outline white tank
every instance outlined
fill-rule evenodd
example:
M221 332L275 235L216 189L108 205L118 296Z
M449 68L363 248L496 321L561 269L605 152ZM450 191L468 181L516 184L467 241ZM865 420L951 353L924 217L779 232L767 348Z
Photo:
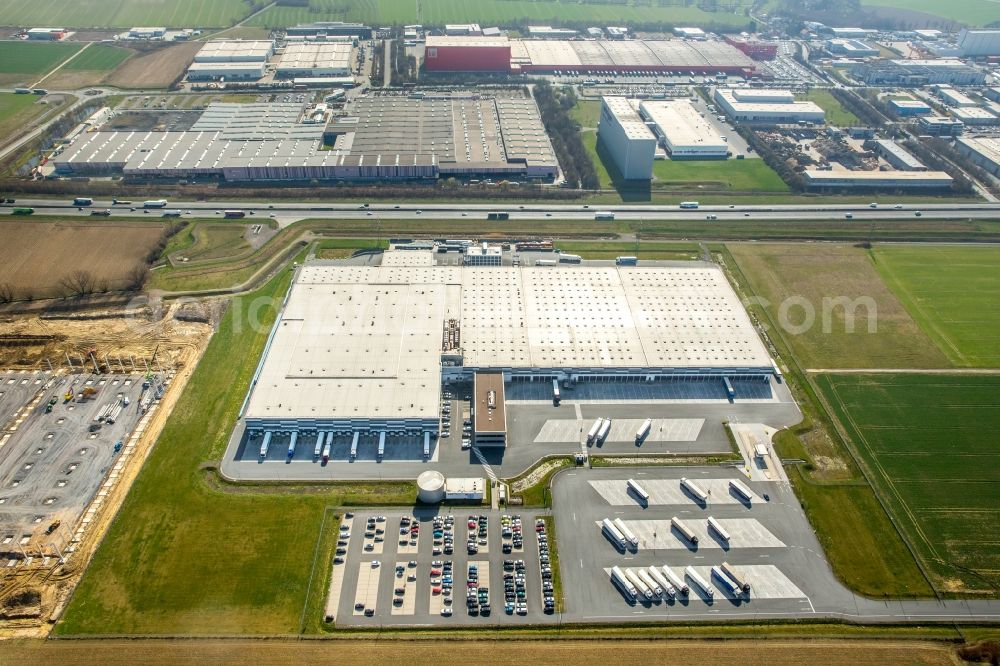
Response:
M417 479L418 493L418 501L427 504L437 504L443 501L445 497L445 477L440 472L429 470L420 474Z

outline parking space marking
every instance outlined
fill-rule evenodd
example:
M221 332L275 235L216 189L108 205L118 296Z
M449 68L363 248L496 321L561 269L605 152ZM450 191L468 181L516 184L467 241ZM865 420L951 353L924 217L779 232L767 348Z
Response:
M728 544L716 535L715 531L709 529L706 518L684 518L683 522L698 536L697 551L707 547L720 547L726 550L741 548L779 548L787 546L756 519L716 519L731 536ZM690 550L689 544L681 534L672 528L670 520L625 520L625 524L634 532L639 541L639 549L667 549Z
M652 419L650 434L643 440L650 443L691 442L697 441L706 419ZM590 428L594 420L572 419L550 419L545 422L534 440L535 443L575 442L580 440L583 433ZM635 440L636 433L646 419L613 419L606 441L613 442L630 442Z
M381 567L372 568L372 560L359 562L359 573L353 615L364 615L364 609L370 609L375 610L377 601L378 589ZM357 604L363 604L365 608L360 610L356 608Z
M694 498L683 490L678 479L645 479L637 478L643 488L649 495L648 505L676 505L697 506ZM589 485L611 505L620 506L637 506L637 499L628 492L625 479L619 480L600 480L588 481ZM729 479L701 478L696 481L709 495L708 504L743 504L742 499L729 488ZM758 500L755 494L754 501Z
M413 615L415 612L416 596L416 581L408 581L407 570L407 561L398 561L394 564L396 568L402 567L403 572L403 576L397 576L395 569L391 580L393 591L393 598L396 599L395 589L399 588L403 588L404 592L402 596L402 604L397 606L394 601L391 610L391 615Z
M347 564L345 556L345 562L338 564L333 562L332 567L331 579L325 606L325 615L335 621L341 597L342 586ZM350 527L353 523L353 519L345 519L341 520L341 526L346 526ZM346 535L349 543L349 532L342 532L338 533L343 537Z

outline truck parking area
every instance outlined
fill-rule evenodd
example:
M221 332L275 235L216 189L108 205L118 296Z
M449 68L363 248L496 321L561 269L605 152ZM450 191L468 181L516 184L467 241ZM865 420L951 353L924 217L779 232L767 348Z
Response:
M427 625L468 625L531 624L552 620L553 614L546 614L535 515L512 512L498 512L479 507L417 508L407 514L397 510L346 515L341 524L326 612L327 621L334 617L338 626Z
M19 387L18 399L3 403L4 416L20 413L24 416L6 427L0 447L0 562L12 566L38 555L63 554L68 550L77 524L143 415L150 407L162 386L155 377L148 385L146 377L140 374L83 375L22 374L3 372L0 376L5 395L0 399L11 397L10 388Z
M552 493L565 596L565 619L580 621L787 617L807 616L852 604L853 597L833 576L801 508L787 483L751 482L736 468L725 467L573 469L558 476ZM734 480L750 493L749 499L730 481ZM726 569L735 572L738 582L725 573ZM631 478L640 492L628 486Z

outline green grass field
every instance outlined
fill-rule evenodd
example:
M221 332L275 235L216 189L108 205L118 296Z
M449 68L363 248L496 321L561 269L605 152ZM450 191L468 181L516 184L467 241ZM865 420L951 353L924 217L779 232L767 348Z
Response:
M12 93L0 93L0 142L5 143L9 138L13 138L14 132L34 118L42 114L48 107L38 104L38 97L31 95L20 95Z
M115 46L100 44L93 44L82 53L67 64L61 71L111 71L133 55L133 52L127 49Z
M773 320L782 321L781 312L785 311L786 334L800 363L807 368L933 368L950 366L948 359L881 279L867 251L846 245L816 244L728 244L728 248L757 295L766 300L764 304ZM845 307L833 307L835 301L826 299L835 299L845 297L860 306L855 310L854 332L849 332ZM806 327L807 310L813 313L813 325ZM874 315L875 331L869 328L869 314ZM823 310L829 313L824 325Z
M811 100L825 111L826 120L829 124L841 127L855 126L861 124L856 115L844 108L841 104L829 91L821 89L814 89L805 94L796 95L797 99Z
M312 588L322 585L330 552L316 546L330 542L319 530L328 506L347 504L411 503L416 498L413 483L337 484L317 488L288 486L279 493L256 487L220 486L212 472L200 470L202 462L220 459L281 299L292 277L287 268L260 290L235 300L231 305L81 583L55 632L62 634L298 634L317 551L317 570ZM250 313L256 313L263 326L250 326ZM324 533L332 529L329 518Z
M914 318L957 366L1000 367L1000 306L1000 249L993 247L970 247L948 246L927 247L879 246L874 253L877 269Z
M774 192L781 193L790 191L787 185L762 159L690 161L657 160L653 162L654 187L689 187L693 185L702 186L708 189L723 189L762 192Z
M258 0L213 0L209 3L198 0L76 0L69 2L62 0L0 0L0 20L4 25L23 26L55 25L76 28L125 28L137 26L196 27L228 27L250 14L254 5L258 8L267 4Z
M897 523L917 550L937 589L944 592L996 595L1000 587L1000 506L996 498L1000 484L1000 450L996 448L994 435L1000 428L1000 376L882 375L820 375L817 382L865 463L870 477L889 504Z
M18 41L0 41L0 83L22 83L29 84L79 50L83 44L75 43L45 43Z
M250 21L248 25L278 27L319 20L357 21L375 25L419 23L427 25L442 25L448 23L477 22L486 25L509 24L527 19L534 22L574 21L603 25L629 23L681 23L744 26L748 21L741 9L738 13L726 12L706 12L694 6L663 6L630 0L621 3L591 4L569 1L547 0L483 0L473 3L456 0L423 0L418 3L398 0L311 0L308 7L272 7Z
M917 11L940 17L949 21L955 21L968 24L972 26L985 26L1000 21L1000 5L990 0L951 0L947 4L934 0L862 0L862 4L867 7L885 7Z

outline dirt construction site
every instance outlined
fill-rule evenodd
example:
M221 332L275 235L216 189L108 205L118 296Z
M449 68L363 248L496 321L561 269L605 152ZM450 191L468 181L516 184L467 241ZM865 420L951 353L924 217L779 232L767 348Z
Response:
M0 319L0 619L5 621L0 637L46 635L50 623L59 613L127 493L205 347L223 308L217 304L177 304L160 307L147 306L131 310L86 311Z

